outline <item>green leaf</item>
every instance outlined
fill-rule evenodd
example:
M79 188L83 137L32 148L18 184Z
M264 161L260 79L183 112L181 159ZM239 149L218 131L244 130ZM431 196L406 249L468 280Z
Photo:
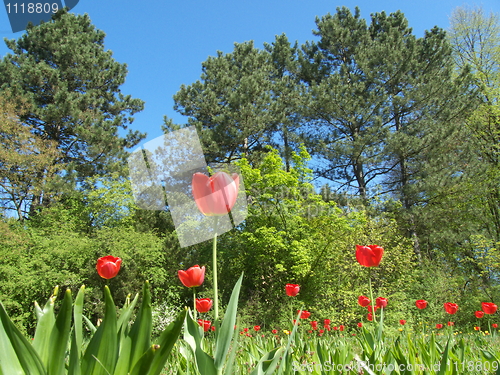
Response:
M261 358L256 367L252 372L251 375L270 375L274 374L278 362L281 356L285 349L283 348L276 348L271 351L267 353Z
M23 369L17 357L17 355L4 328L3 324L0 320L0 373L2 374L24 375Z
M71 328L71 321L72 303L71 290L67 289L61 306L50 336L48 371L47 372L51 375L65 375L65 356L68 348L68 344Z
M218 375L215 367L213 358L206 353L202 350L201 345L202 336L200 332L201 328L198 323L193 320L190 313L186 315L184 328L184 338L186 342L190 345L195 355L196 363L198 370L201 375Z
M79 350L79 356L81 356L82 345L83 341L82 325L83 319L82 320L84 299L85 287L86 286L82 285L79 290L76 298L74 303L73 314L74 322L75 342L77 350Z
M107 285L104 289L105 303L105 314L102 323L97 329L94 335L88 345L82 360L82 375L108 375L113 373L118 353L117 336L117 331L116 308Z
M187 310L183 310L177 317L167 328L163 331L158 340L159 349L157 349L156 353L152 362L151 367L147 375L159 375L163 369L172 349L176 342L178 342L178 338L181 332L184 321L185 321Z
M0 319L5 335L3 335L3 341L7 337L11 344L15 354L12 358L4 358L0 363L4 362L16 367L18 362L19 362L24 373L32 375L45 375L46 373L42 361L33 347L11 321L6 312L2 303L0 301ZM9 347L5 341L2 346L8 348ZM8 353L0 353L0 358L1 358ZM9 354L13 354L11 350ZM17 360L13 359L17 356Z
M152 362L154 359L156 353L159 348L159 346L155 345L151 345L151 346L139 359L130 373L130 375L142 375L147 374L151 366Z
M149 283L150 282L146 281L143 288L142 303L135 321L131 329L130 334L132 341L130 369L134 367L136 363L142 356L151 346L152 318L151 297Z
M37 313L37 317L38 321L33 342L33 347L40 357L45 367L47 368L49 360L49 346L50 337L53 327L55 324L54 305L58 290L57 286L53 293L46 303L42 311L39 306L35 301L35 309Z
M235 285L232 292L224 317L215 345L215 354L214 365L217 370L221 370L224 364L225 359L235 332L234 325L235 327L239 295L243 276L243 272Z
M81 345L77 344L76 333L73 329L71 337L71 346L69 356L68 375L81 375L80 356L81 358Z

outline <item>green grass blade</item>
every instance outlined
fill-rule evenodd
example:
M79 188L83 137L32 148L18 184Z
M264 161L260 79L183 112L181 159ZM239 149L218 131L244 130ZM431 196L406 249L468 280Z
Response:
M235 332L234 327L236 320L238 301L243 276L243 272L234 287L225 314L217 339L215 347L214 365L217 370L221 370L223 366L233 337Z

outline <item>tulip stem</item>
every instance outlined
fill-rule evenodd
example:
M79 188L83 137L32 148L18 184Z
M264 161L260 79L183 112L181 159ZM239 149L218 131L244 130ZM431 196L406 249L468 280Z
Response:
M375 307L373 297L371 281L371 268L369 268L369 281L370 299L372 308L373 320L374 321L376 322L376 318Z
M218 281L217 274L217 232L216 229L214 233L213 248L213 277L214 299L214 307L215 321L218 322L219 313L218 306L218 284L217 279Z
M197 316L196 301L196 290L197 289L193 288L193 310L194 318L195 322L197 320Z

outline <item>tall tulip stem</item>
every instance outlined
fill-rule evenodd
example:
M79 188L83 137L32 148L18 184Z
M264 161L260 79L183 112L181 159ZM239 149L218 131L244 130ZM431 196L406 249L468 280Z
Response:
M196 288L193 288L193 309L194 319L196 322L197 316L196 299Z
M374 302L373 295L371 281L371 268L369 268L369 281L370 299L372 308L373 320L373 321L377 322L376 321L375 305Z
M217 232L215 229L214 233L213 248L213 277L214 299L214 308L215 320L217 323L219 315L218 312L219 312L218 307L218 284L217 279L218 281L217 272Z

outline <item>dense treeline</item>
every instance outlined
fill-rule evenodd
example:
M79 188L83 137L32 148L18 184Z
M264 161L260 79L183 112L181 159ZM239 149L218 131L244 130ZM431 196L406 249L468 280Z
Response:
M290 302L283 293L286 282L301 284L300 301L318 317L346 324L361 320L366 312L355 304L358 296L367 293L368 272L355 262L354 245L375 243L387 249L382 263L371 275L376 293L390 299L388 321L414 321L414 300L425 299L430 303L425 319L443 321L442 303L452 301L462 306L456 323L471 322L481 300L499 302L498 277L500 232L499 117L498 95L500 86L500 24L496 15L485 15L481 9L456 9L448 32L436 27L417 38L401 12L373 14L367 22L358 10L340 9L316 20L315 39L300 46L281 35L260 49L251 42L236 44L232 53L219 53L203 62L201 80L181 87L175 97L175 109L188 118L184 126L165 119L164 132L196 125L208 161L239 165L250 200L247 220L219 238L221 302L226 303L235 280L244 272L241 306L245 322L268 326L289 319ZM6 42L12 51L0 61L0 200L3 211L0 244L0 298L21 327L33 332L32 301L42 302L56 284L74 289L85 283L93 299L100 299L102 282L95 273L95 260L100 256L111 254L123 258L121 276L111 281L116 299L123 301L128 293L137 293L143 280L150 279L158 310L191 304L192 295L181 287L175 271L199 263L211 267L211 242L180 248L169 211L146 211L136 207L127 177L126 151L145 136L135 131L122 138L117 131L133 121L132 114L143 109L142 101L123 95L119 88L126 76L126 66L115 61L110 51L104 51L104 33L94 28L88 17L59 12L50 23L30 28L19 40ZM88 315L95 318L100 312L91 298L87 302ZM198 294L211 298L209 278Z

